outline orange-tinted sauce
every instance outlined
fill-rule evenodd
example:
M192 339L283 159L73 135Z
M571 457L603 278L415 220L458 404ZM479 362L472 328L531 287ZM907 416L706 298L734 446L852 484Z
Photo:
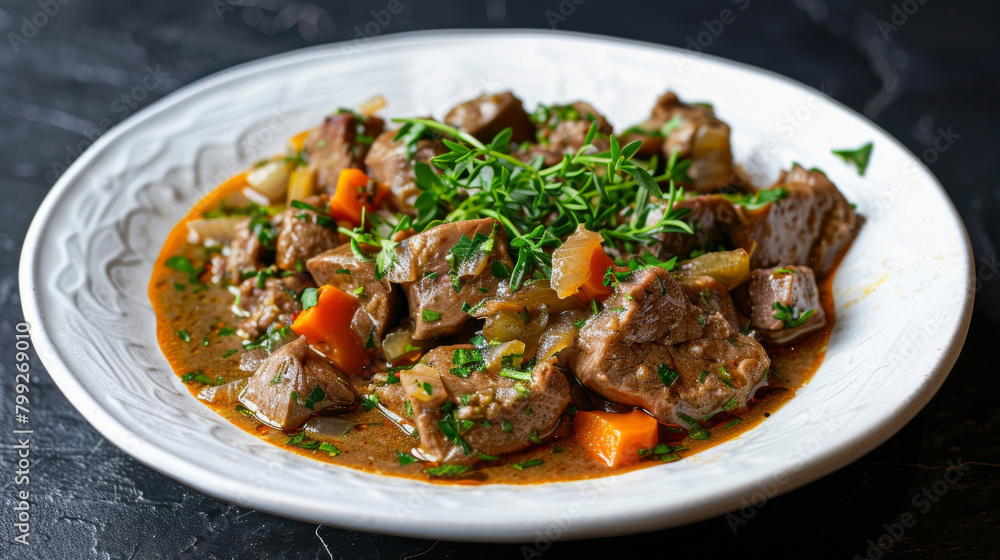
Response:
M166 258L180 254L200 264L205 258L205 249L187 244L187 222L218 206L239 185L229 181L201 200L172 231L154 268L148 292L157 317L158 341L178 377L198 369L212 379L220 376L226 381L247 377L238 367L243 340L235 334L225 335L219 330L237 324L230 310L234 296L216 284L197 289L187 283L187 276L164 265ZM357 410L341 416L361 424L333 442L342 453L333 458L323 451L304 449L286 444L291 434L270 428L240 413L236 406L217 406L205 403L219 414L246 432L290 451L329 463L374 473L427 480L426 465L417 463L404 466L399 464L397 451L409 452L416 442L376 411ZM791 398L811 377L823 360L834 319L831 274L819 284L822 305L828 316L828 326L790 347L769 349L773 369L782 377L769 376L770 385L758 390L747 413L738 418L725 413L715 415L708 440L683 439L682 459L737 436L757 425ZM434 478L434 482L467 484L496 483L520 484L596 478L663 464L652 458L629 466L613 468L595 460L571 437L534 446L524 451L503 456L497 461L480 463L475 470L458 479ZM543 459L543 464L521 470L515 469L511 463L523 463L533 459ZM191 381L187 385L194 399L204 386ZM671 438L671 432L660 430L664 438ZM186 341L179 333L186 332Z

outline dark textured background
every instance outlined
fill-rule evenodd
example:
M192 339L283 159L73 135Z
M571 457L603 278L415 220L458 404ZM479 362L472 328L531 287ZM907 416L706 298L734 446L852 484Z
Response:
M1000 408L996 399L1000 282L993 281L997 257L994 242L1000 239L1000 187L996 184L1000 66L995 2L804 0L772 2L753 0L705 51L779 72L827 91L843 103L865 113L921 156L942 128L959 137L944 151L929 153L925 161L944 184L967 224L983 282L965 351L941 391L917 418L883 446L843 470L763 505L734 535L725 516L669 531L595 541L556 543L544 551L544 558L618 557L628 555L828 558L861 556L905 512L917 520L899 539L882 541L893 555L928 558L1000 558ZM426 541L345 531L288 520L230 505L200 494L135 462L91 428L53 385L36 359L31 423L38 431L31 456L32 546L12 545L13 413L14 326L21 318L16 276L19 251L31 216L51 185L68 150L122 116L112 103L142 80L148 66L158 66L170 76L150 92L146 104L206 75L242 62L304 46L349 39L388 2L340 2L323 6L283 0L182 0L140 4L121 0L78 0L64 6L23 45L0 44L0 306L0 422L4 426L0 440L0 555L4 558L522 558L527 550L518 545L481 545ZM725 8L746 2L696 2L561 0L566 17L555 27L684 46ZM561 2L401 0L406 9L380 31L386 33L445 27L548 27ZM0 3L0 28L9 40L40 7L36 0ZM936 485L944 494L925 511L911 497ZM943 482L948 460L969 467L956 485Z

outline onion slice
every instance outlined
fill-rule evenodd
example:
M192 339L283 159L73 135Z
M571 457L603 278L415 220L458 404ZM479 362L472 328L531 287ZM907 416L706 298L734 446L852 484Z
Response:
M448 396L441 379L440 374L437 370L425 364L417 364L411 369L401 371L399 375L401 385L410 399L419 401L426 406L433 408L439 406L445 402Z
M552 252L552 268L551 285L561 299L574 295L580 287L584 284L591 274L590 265L595 248L600 248L604 238L598 233L589 231L581 223L575 232L568 237L564 243Z
M749 255L744 249L737 249L733 251L723 251L708 253L680 263L675 270L675 274L680 278L689 278L701 276L710 276L724 284L727 290L731 290L746 280L749 274Z

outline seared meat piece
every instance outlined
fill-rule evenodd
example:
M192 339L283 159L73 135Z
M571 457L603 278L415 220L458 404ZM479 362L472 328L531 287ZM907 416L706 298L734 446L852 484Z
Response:
M361 168L371 139L382 133L384 122L376 117L367 117L361 123L353 113L343 112L327 117L321 125L310 133L303 144L309 165L309 170L315 172L317 190L333 195L340 172L346 168ZM363 142L358 139L359 131L366 137Z
M240 297L239 306L250 314L240 323L240 327L251 338L256 338L265 332L268 326L277 321L290 324L292 315L302 310L299 295L305 288L314 286L311 280L295 275L266 278L263 288L259 287L259 279L255 277L248 278L239 285Z
M625 135L623 145L640 138L643 143L639 154L649 157L660 151L668 159L673 152L678 151L678 158L689 158L693 161L688 173L693 182L693 188L698 192L712 192L731 183L733 176L729 126L717 118L711 108L700 105L682 103L673 92L668 91L658 99L649 119L638 126L645 134L637 132Z
M552 108L549 118L542 126L540 133L543 143L548 143L548 149L557 153L575 153L583 146L591 125L596 121L598 125L598 135L604 136L595 138L594 144L600 151L610 147L606 137L613 133L613 129L604 116L599 113L589 104L582 102L576 102L566 106Z
M747 284L747 298L750 310L751 324L767 343L785 344L824 327L826 323L826 317L819 298L819 293L813 272L810 268L803 266L789 266L761 269L751 271ZM807 319L800 326L795 326L806 313L810 313ZM782 317L792 324L788 324L777 317Z
M396 247L396 265L390 268L387 276L391 282L402 284L406 292L411 316L415 322L414 340L420 340L454 334L465 324L470 317L463 305L473 307L484 299L495 295L500 280L491 273L492 262L499 261L508 267L514 266L509 256L504 228L492 217L443 224L408 238Z
M569 386L564 375L554 367L554 359L540 363L531 371L530 380L520 381L477 370L471 365L459 375L454 374L456 352L475 351L472 345L440 346L427 354L422 362L439 375L446 395L432 401L410 398L415 423L420 434L420 446L423 451L443 462L471 463L478 460L477 454L499 455L520 450L532 445L531 438L544 438L554 430L570 399ZM441 421L452 424L468 447L468 454L462 444L442 433ZM400 383L405 392L408 377L406 371L400 373Z
M700 309L704 317L708 317L718 313L727 321L734 330L740 330L747 321L737 309L732 298L722 282L710 276L698 276L684 279L678 281L691 302Z
M585 386L615 403L643 407L663 422L685 426L702 417L728 407L742 408L767 371L770 362L764 349L755 340L740 333L719 312L705 317L700 310L689 302L684 291L665 270L657 267L638 271L617 286L615 292L605 303L605 310L585 324L579 335L579 351L572 369Z
M360 341L373 340L373 346L369 350L375 354L381 353L382 341L388 327L396 322L396 310L401 296L398 288L389 283L387 278L375 279L375 261L361 261L356 258L348 243L308 260L306 266L318 285L331 285L351 294L361 288L361 293L356 295L360 303L352 322L352 328Z
M483 142L489 142L505 128L512 128L511 142L518 143L534 138L535 128L521 101L509 91L497 94L486 94L455 106L447 114L444 120L447 124L467 132Z
M735 215L725 226L735 246L745 248L751 255L750 268L767 268L786 263L810 266L820 278L829 274L856 234L860 222L851 205L821 171L809 171L795 164L790 172L784 173L773 188L784 188L789 192L787 197L754 210L748 210L742 206L737 206Z
M378 182L390 188L392 206L397 210L410 213L414 212L413 204L421 191L415 182L413 167L414 162L429 163L430 159L445 151L442 142L423 139L418 141L412 157L403 141L394 141L397 131L387 131L379 135L372 144L364 161L371 171L373 178Z
M230 251L227 263L230 280L233 284L237 284L241 281L243 273L253 271L264 266L263 261L266 249L257 236L251 229L251 219L249 217L237 223L234 232L234 238L230 245Z
M271 427L284 430L295 428L315 413L331 406L348 407L354 404L355 396L343 374L334 368L325 358L310 350L304 336L278 349L265 360L248 382L245 389L239 395L240 402L250 410L258 420Z
M279 269L286 270L295 270L302 272L305 261L325 251L341 245L339 234L335 231L336 223L327 215L323 216L309 209L300 209L289 206L284 212L281 218L276 244L276 262ZM308 197L305 202L316 208L326 208L329 203L329 197L325 195ZM328 222L321 225L320 220Z
M691 211L681 219L692 226L693 234L678 232L661 233L657 235L659 242L651 248L652 252L665 260L675 256L685 255L696 249L703 250L724 246L728 238L723 228L723 224L732 222L736 211L733 204L721 196L713 195L702 195L676 202L675 208L685 208ZM647 223L652 224L663 218L664 203L654 202L653 209L647 217Z

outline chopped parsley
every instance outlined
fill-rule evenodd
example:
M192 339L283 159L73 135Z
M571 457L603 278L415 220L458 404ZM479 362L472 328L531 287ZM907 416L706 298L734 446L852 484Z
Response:
M189 334L188 334L186 330L181 330L177 332L177 336L182 340L186 342L190 342L191 339Z
M523 463L512 463L512 466L519 471L524 469L542 465L546 462L541 459L532 459Z
M771 305L774 312L773 317L781 321L784 325L784 329L791 329L799 327L805 324L813 314L815 310L811 308L805 311L800 313L798 309L784 305L777 301Z
M400 465L403 466L409 465L415 463L419 461L416 457L409 453L397 451L397 458Z
M439 312L432 310L428 309L424 309L421 313L421 317L424 322L434 322L439 320L441 316Z
M370 411L378 405L379 401L377 394L373 393L370 393L363 396L360 404L364 411Z
M315 404L321 402L326 398L326 394L320 386L316 385L312 391L307 395L304 402L302 403L304 407L314 411Z
M870 142L854 150L847 149L837 150L832 150L832 153L843 159L846 163L853 164L857 169L859 176L863 176L869 163L874 143Z
M219 375L214 381L200 370L196 370L185 374L181 378L182 382L188 383L192 381L208 385L221 385L223 382L223 378Z
M670 387L676 380L678 376L678 371L664 364L660 364L657 371L657 375L665 386Z
M300 300L304 311L318 305L319 290L308 286L302 293Z
M198 284L198 280L202 270L196 268L188 258L179 255L175 255L167 259L164 263L169 268L188 275L189 282L192 284Z
M705 429L694 419L682 413L679 413L679 417L688 425L688 434L692 439L701 440L705 440L709 439L710 435L709 431Z
M484 362L481 353L478 349L469 349L461 348L454 351L453 358L453 362L455 366L450 369L450 373L458 377L465 378L469 377L473 371L480 371L484 366Z
M665 462L671 462L680 459L680 456L675 452L685 449L681 446L673 447L664 443L659 443L654 448L642 449L637 450L640 458L649 457Z
M341 454L341 450L334 445L330 443L326 442L322 442L319 446L319 450L322 451L327 452L330 457L335 457Z
M472 469L468 465L448 464L447 464L427 469L427 473L432 477L453 477L461 475Z

